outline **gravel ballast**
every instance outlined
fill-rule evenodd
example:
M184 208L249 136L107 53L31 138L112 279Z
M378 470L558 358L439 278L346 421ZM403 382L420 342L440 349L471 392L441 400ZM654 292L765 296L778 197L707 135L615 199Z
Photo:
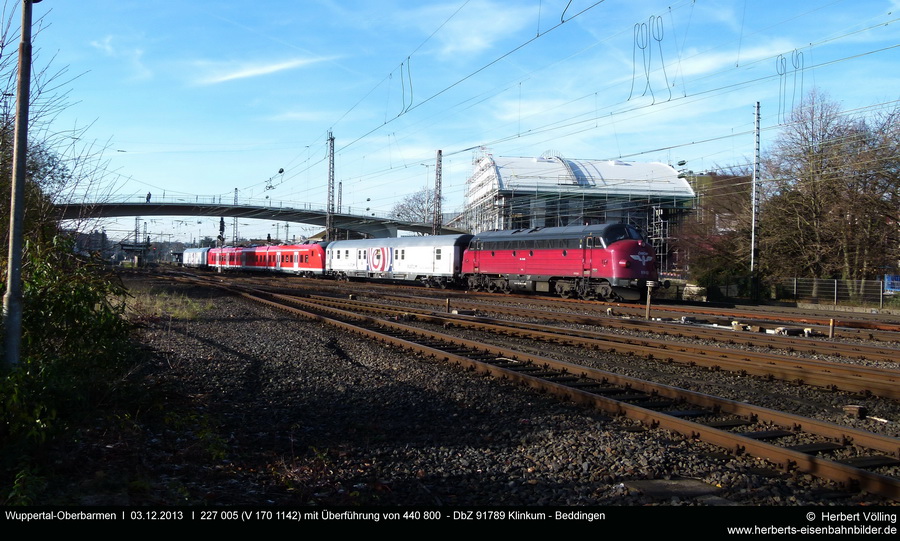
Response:
M147 368L139 373L145 391L165 404L135 413L126 435L111 441L106 419L71 452L70 460L106 471L104 479L85 479L80 503L125 505L143 504L455 506L766 505L891 505L890 501L865 493L843 491L838 485L803 474L779 472L765 462L746 456L736 457L721 450L663 430L647 428L627 419L610 417L525 388L358 338L319 323L305 321L221 292L193 287L156 285L151 295L166 290L172 300L189 299L196 313L179 317L163 312L142 317L138 336L147 353ZM685 489L659 492L645 482L669 480ZM128 485L116 487L109 477L128 479Z

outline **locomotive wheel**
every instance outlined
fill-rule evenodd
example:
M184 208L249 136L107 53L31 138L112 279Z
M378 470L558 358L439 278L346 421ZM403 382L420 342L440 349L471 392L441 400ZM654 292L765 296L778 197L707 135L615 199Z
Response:
M608 283L604 283L599 286L599 293L602 298L608 301L612 301L616 300L617 296L613 293L612 289Z
M498 291L498 287L496 283L492 281L490 281L487 286L487 291L492 293Z
M555 290L556 294L562 298L568 299L572 297L572 291L570 288L566 288L564 284L560 283L556 283Z
M509 281L504 280L501 285L500 287L501 291L505 294L509 294L513 292L512 291L509 285Z

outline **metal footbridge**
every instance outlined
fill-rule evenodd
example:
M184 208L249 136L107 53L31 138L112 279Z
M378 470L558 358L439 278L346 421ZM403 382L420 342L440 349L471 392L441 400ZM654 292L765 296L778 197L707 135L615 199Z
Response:
M327 212L325 208L308 203L292 203L276 202L268 199L235 204L223 200L222 196L170 196L158 197L150 195L130 198L123 201L114 201L67 203L56 204L55 209L60 220L76 220L90 218L148 216L193 216L267 220L308 224L325 227ZM376 238L395 237L399 230L431 234L432 223L403 221L384 213L372 212L364 208L343 207L332 215L333 226L338 229L363 233ZM439 234L455 234L466 232L459 229L444 227Z

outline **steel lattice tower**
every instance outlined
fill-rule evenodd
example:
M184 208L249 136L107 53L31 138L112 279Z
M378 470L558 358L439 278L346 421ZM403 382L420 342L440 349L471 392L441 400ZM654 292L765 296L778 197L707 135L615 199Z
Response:
M330 129L328 132L328 192L327 196L326 229L325 235L326 241L333 240L333 216L335 208L334 169L334 138Z
M435 179L434 198L434 204L433 225L432 234L437 235L440 233L442 225L442 207L441 203L442 197L442 150L438 149L436 157Z

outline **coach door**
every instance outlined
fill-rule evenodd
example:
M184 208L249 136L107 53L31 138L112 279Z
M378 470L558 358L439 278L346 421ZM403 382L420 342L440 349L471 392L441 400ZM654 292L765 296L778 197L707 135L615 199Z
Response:
M582 277L591 277L592 273L592 255L595 242L599 242L599 240L594 237L587 236L582 243L583 247L582 254Z
M464 254L466 254L472 258L472 267L474 273L478 273L480 268L481 251L484 249L484 245L483 241L479 240L477 241L473 241L470 247L473 248L467 251L464 250Z

